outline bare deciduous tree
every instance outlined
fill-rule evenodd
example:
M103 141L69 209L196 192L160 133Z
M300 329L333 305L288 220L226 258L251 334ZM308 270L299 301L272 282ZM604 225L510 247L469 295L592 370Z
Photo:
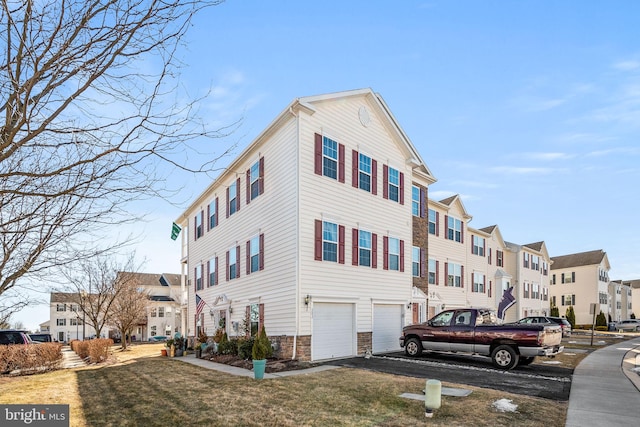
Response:
M210 147L202 145L231 132L232 128L212 129L198 116L197 105L206 95L194 100L180 90L178 71L182 65L176 55L194 15L205 8L219 4L223 0L0 0L0 120L0 306L8 304L1 297L20 280L95 254L93 242L98 240L103 227L135 219L127 210L128 202L146 197L169 196L167 178L177 170L196 172L213 172L215 161L227 154L231 147Z
M111 323L112 308L122 292L126 291L127 279L119 277L118 271L136 271L134 254L129 255L127 259L121 263L111 255L103 254L89 259L81 260L61 271L69 284L68 289L72 299L77 305L85 323L90 324L94 329L97 337L101 337L103 328Z
M118 275L118 282L117 286L121 288L111 307L110 321L110 325L115 327L119 332L121 336L121 348L125 350L135 327L147 321L147 307L149 306L150 298L149 292L143 288L136 274L129 272L120 272Z

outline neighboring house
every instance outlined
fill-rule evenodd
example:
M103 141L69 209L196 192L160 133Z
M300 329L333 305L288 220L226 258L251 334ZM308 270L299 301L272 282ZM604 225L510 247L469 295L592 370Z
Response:
M369 89L364 89L295 99L275 119L192 204L176 221L183 229L183 261L188 280L188 335L192 336L203 330L211 336L220 326L231 336L256 333L262 325L278 349L280 357L316 360L398 349L401 327L427 308L426 237L420 226L426 223L427 188L435 179L381 97ZM196 298L201 298L200 313L196 316Z
M611 300L611 321L616 322L616 321L630 319L633 312L634 284L640 288L640 281L616 280L609 283L609 292ZM636 290L636 294L640 291Z
M86 323L86 318L76 303L77 299L73 293L52 292L50 296L50 333L53 339L59 342L68 342L76 339L81 340L96 336L95 330L90 324ZM109 332L108 328L104 328L101 333L102 337L107 337Z
M550 295L550 278L549 273L551 261L545 243L542 241L523 245L506 242L506 265L507 271L512 278L513 294L517 303L506 314L505 321L514 321L527 316L549 315L551 306Z
M126 273L134 276L145 291L149 293L150 301L145 322L143 322L137 326L132 335L132 339L138 341L147 341L150 337L157 336L172 336L177 332L182 333L181 292L181 275L165 273L161 274L137 273Z
M45 321L45 322L39 324L39 332L45 333L49 333L50 331L50 323L49 321Z
M640 310L635 309L640 306L640 279L635 280L624 280L622 283L629 286L631 293L630 299L628 302L627 308L628 310L626 319L631 318L632 313L636 318L640 318Z
M598 304L598 310L613 317L615 310L610 304L609 283L610 264L606 253L602 250L595 250L591 251L552 257L550 294L552 306L558 306L561 316L565 316L569 306L573 306L577 325L591 325L593 321L593 315L590 311L591 304Z
M550 309L549 296L549 269L550 259L544 242L521 245L505 242L497 225L476 229L468 225L472 217L467 211L458 194L439 201L428 200L428 230L429 314L429 318L446 308L482 307L497 309L505 291L513 287L512 294L515 298L516 303L506 311L504 321L514 321L526 316L549 314Z
M137 325L131 337L133 341L146 341L149 337L157 335L172 335L176 332L182 333L183 329L181 307L181 274L168 274L126 273L135 275L141 287L149 293L150 299L146 320ZM50 299L50 332L53 338L60 342L68 342L74 339L87 339L95 337L95 330L87 320L77 305L77 294L52 292ZM108 325L101 330L101 337L120 337L118 331Z

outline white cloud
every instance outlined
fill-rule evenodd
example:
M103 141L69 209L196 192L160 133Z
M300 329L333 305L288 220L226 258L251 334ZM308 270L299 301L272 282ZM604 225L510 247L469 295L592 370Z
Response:
M576 156L573 154L558 152L537 152L539 153L531 152L526 153L522 153L521 155L526 158L534 160L552 161L555 160L564 160L573 158Z
M640 61L634 60L624 60L626 61L621 61L617 62L612 65L612 68L623 71L630 71L638 69L640 69Z
M530 174L541 175L545 175L550 174L559 170L560 169L555 168L535 167L527 167L505 166L491 167L490 169L492 172L510 175L526 175Z
M468 180L455 180L451 183L456 186L464 186L478 188L494 189L499 187L498 185L493 183L476 181Z

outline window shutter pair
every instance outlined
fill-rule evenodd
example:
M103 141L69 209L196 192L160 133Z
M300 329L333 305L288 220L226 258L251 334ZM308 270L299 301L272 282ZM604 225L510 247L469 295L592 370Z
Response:
M322 135L316 133L314 137L314 173L318 175L323 175L323 139ZM345 145L338 143L338 181L344 184L345 180Z
M259 247L258 251L259 263L259 271L262 271L264 268L264 235L262 232L259 236ZM251 272L251 242L249 239L246 243L246 273L248 276Z
M261 195L264 193L264 157L260 157L259 162L259 167L258 190L258 194ZM246 172L246 205L250 204L251 200L251 167Z
M352 150L352 187L359 188L359 152L355 150ZM375 159L371 159L371 177L370 190L373 195L377 195L377 162Z
M314 233L314 259L318 261L323 261L323 251L322 228L322 220L315 220ZM345 263L345 227L339 224L338 229L338 261L341 265Z

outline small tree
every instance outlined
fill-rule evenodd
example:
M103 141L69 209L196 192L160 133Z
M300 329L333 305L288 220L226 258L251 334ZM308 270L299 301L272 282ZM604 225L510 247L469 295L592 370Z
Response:
M114 326L121 334L121 347L123 350L127 348L127 339L132 335L134 327L146 321L147 309L149 302L149 292L143 289L137 274L128 272L119 272L117 278L117 287L121 288L118 292L111 306L109 315L110 325Z
M566 318L571 324L572 328L575 328L575 315L573 306L569 306L566 311Z
M252 350L252 360L261 360L266 359L272 356L273 351L265 330L265 327L263 326L260 331L259 335L255 338Z
M596 326L602 326L606 327L607 325L607 321L606 317L602 311L600 311L596 318Z
M550 312L550 316L557 317L561 316L560 315L559 312L559 308L556 306L552 306Z

